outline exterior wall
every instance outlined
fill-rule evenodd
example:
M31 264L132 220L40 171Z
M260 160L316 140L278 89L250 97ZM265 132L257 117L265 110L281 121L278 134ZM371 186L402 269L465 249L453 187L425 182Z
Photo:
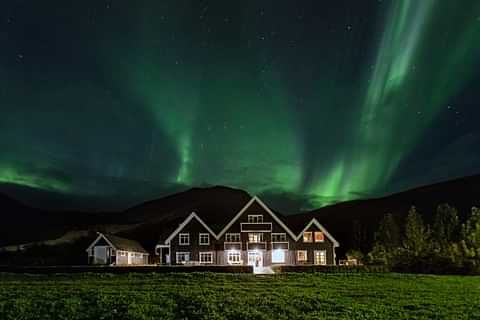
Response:
M309 243L303 242L303 234L298 241L294 245L291 249L296 250L294 251L295 257L294 255L295 264L314 264L314 251L319 250L326 250L326 256L327 264L332 265L330 264L335 264L334 255L334 244L324 234L324 242L313 242ZM297 261L297 250L307 250L307 262L301 262ZM312 224L312 226L305 231L313 233L316 232L321 231L316 225Z
M208 230L196 219L194 218L171 240L170 253L171 264L177 264L176 259L176 252L190 252L190 260L192 263L199 262L199 252L213 252L213 264L217 264L216 254L215 253L216 249L215 244L216 244L214 236L209 233ZM199 245L199 233L208 233L209 235L210 245ZM183 233L188 233L190 237L190 241L189 245L179 245L179 236Z
M116 263L118 265L139 265L148 264L148 255L147 255L143 253L138 253L126 251L119 251L117 252Z

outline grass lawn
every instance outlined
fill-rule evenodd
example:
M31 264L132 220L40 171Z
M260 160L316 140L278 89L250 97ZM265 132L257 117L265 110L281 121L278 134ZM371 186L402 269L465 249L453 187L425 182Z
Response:
M100 274L44 275L24 275L0 274L0 319L202 319L423 319L480 319L480 277L385 274L289 274L269 276L256 276L248 274L177 273L173 274L130 274L122 275Z

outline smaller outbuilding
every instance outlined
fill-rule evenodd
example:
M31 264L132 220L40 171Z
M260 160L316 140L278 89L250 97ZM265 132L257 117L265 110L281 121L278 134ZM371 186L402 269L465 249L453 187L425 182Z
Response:
M149 253L136 241L119 237L114 235L108 234L98 233L98 237L93 242L87 249L89 264L104 265L139 265L148 264Z

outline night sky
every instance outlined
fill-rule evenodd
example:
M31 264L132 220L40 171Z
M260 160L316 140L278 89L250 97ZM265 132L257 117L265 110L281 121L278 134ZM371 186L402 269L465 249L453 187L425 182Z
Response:
M383 195L413 187L480 172L480 0L446 0L224 1L187 0L135 1L95 0L63 1L8 0L0 3L0 183L74 196L145 200L196 186L223 185L241 188L264 197L275 207L288 210L316 207L339 201Z

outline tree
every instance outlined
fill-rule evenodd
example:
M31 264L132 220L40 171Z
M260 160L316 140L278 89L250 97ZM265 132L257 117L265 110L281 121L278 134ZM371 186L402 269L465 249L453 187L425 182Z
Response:
M405 226L405 238L403 242L403 245L407 252L408 252L414 256L417 257L428 252L430 245L429 241L430 235L429 228L424 225L421 215L419 214L414 206L412 206L407 216Z
M438 246L443 249L447 248L453 241L458 241L459 232L459 221L457 209L447 204L442 204L437 207L437 210L433 227L433 231L432 238Z
M475 269L475 270L480 271L480 209L473 206L472 210L471 215L467 221L462 225L461 238L460 245L461 251L465 259L465 262Z
M393 216L390 212L385 215L380 223L379 228L375 235L375 240L379 243L383 245L389 251L400 246L400 229Z

